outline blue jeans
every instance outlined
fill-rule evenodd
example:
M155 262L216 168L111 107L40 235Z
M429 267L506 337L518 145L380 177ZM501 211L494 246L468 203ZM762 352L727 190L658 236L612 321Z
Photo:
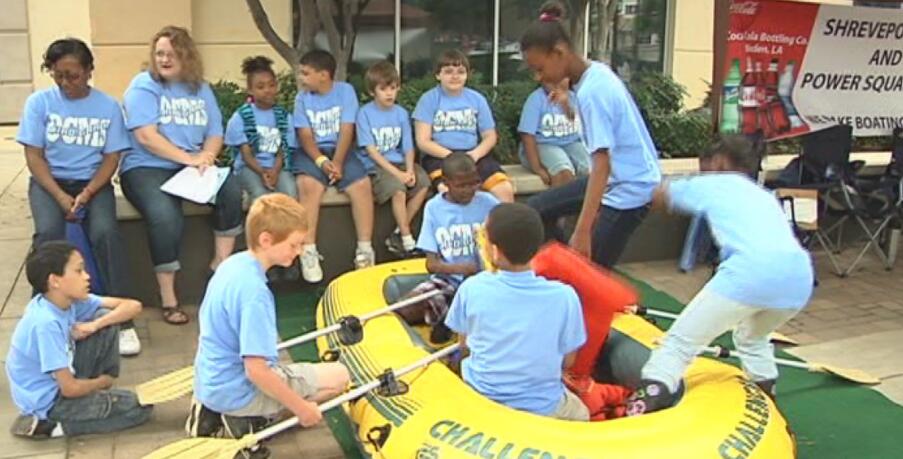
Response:
M184 222L182 207L182 199L164 192L160 189L161 185L180 170L143 167L138 167L121 174L122 189L129 202L137 209L144 219L150 244L151 256L155 272L171 272L180 270L179 256ZM241 233L243 216L239 180L230 173L217 194L212 214L212 225L216 236L234 237Z
M294 176L288 171L284 169L280 171L276 185L276 189L272 191L266 188L260 175L247 167L243 167L238 173L242 189L248 193L251 202L268 193L277 192L285 194L295 199L298 198L297 188Z
M591 257L594 262L606 268L612 268L621 256L631 235L645 218L649 210L648 205L632 209L617 209L603 204L600 208L601 216L597 216L592 232L592 242ZM541 192L529 198L527 204L539 212L545 226L547 239L555 239L567 243L558 225L558 220L562 217L579 214L582 207L589 177L584 176L564 185Z
M114 432L142 424L149 420L153 408L139 405L136 393L119 389L111 389L93 392L83 397L71 398L58 397L48 415L48 419L60 423L65 434L69 436ZM74 376L78 379L90 379L105 374L118 378L120 368L118 340L119 325L112 325L98 331L86 339L76 342L73 360ZM103 315L108 311L102 308L97 315Z
M99 190L87 204L84 224L103 283L107 290L104 294L112 296L129 296L129 286L128 265L126 261L117 222L114 193L111 185L106 185ZM65 214L55 199L39 184L32 178L29 182L28 196L35 229L33 240L34 248L45 242L55 240L65 240ZM57 180L57 184L68 194L74 197L84 189L89 181Z

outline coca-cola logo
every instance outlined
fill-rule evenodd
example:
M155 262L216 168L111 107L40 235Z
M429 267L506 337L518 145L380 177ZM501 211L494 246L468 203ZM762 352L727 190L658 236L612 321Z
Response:
M753 16L757 14L759 6L759 1L734 1L730 6L730 14L748 15Z

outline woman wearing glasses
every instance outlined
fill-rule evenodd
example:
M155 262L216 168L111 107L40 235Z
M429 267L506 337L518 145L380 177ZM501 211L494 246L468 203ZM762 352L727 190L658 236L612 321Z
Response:
M146 223L151 255L158 284L164 321L173 324L185 324L190 318L179 306L175 288L175 275L180 268L179 253L183 228L182 199L161 191L160 186L185 167L195 167L202 171L212 166L223 145L223 129L222 116L209 84L204 81L200 55L187 29L167 25L152 38L149 69L134 77L124 96L126 126L131 132L132 150L123 157L120 172L124 194L142 215ZM241 191L238 181L230 173L216 196L212 216L215 250L209 265L211 273L233 250L236 236L242 231Z
M33 93L26 101L16 140L24 146L27 165L31 174L28 195L35 228L34 241L35 248L46 241L65 239L65 221L83 218L105 292L94 293L120 297L127 296L127 267L118 233L114 194L110 181L116 170L121 152L131 148L119 106L114 99L89 85L94 67L93 54L83 41L73 38L55 40L44 53L42 68L50 73L56 85ZM125 355L138 354L141 345L133 328L122 329L120 336L121 353Z

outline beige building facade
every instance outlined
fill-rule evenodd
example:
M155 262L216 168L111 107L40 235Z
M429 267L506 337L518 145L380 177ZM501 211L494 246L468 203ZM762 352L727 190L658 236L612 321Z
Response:
M120 98L133 76L142 69L150 57L149 38L164 25L172 24L189 28L203 56L208 81L226 79L241 82L240 63L245 56L260 54L272 57L280 71L288 66L264 40L254 24L244 0L0 0L0 64L0 123L16 123L25 99L33 90L49 86L53 82L40 68L45 47L56 38L71 36L83 39L92 47L96 57L95 86L115 97ZM706 94L711 78L714 53L712 47L714 2L719 0L670 0L665 70L689 90L686 106L691 108L700 105ZM291 35L292 0L262 0L277 33L288 42ZM851 4L853 0L828 0L821 3Z

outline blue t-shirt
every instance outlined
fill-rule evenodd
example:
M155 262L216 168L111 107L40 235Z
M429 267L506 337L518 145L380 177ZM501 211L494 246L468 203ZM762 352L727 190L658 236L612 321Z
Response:
M486 192L478 191L470 202L465 205L454 203L447 200L444 194L438 194L429 200L424 207L422 224L416 247L425 252L435 253L446 263L479 263L479 252L477 235L482 228L490 212L499 202L494 196ZM445 279L455 284L461 283L464 279L464 275L442 275Z
M22 144L43 149L53 177L66 180L91 180L102 162L103 155L128 150L131 146L124 124L121 110L115 99L92 87L87 97L79 99L69 99L56 85L30 95L26 101L16 140Z
M178 169L184 166L156 155L143 147L136 139L133 131L138 128L150 125L156 125L159 133L175 146L189 153L195 153L201 150L204 142L208 137L223 136L222 115L209 84L203 82L198 91L194 92L188 84L176 82L165 83L154 80L148 72L142 72L133 79L124 95L124 105L126 120L126 126L132 133L132 151L123 156L120 167L120 174L138 166L166 169Z
M717 272L708 285L713 291L727 298L753 306L783 309L794 309L804 307L811 295L813 286L813 271L810 256L799 244L777 199L746 176L738 173L710 173L672 181L668 185L668 197L670 205L676 211L704 217L708 222L715 240L720 248L720 263Z
M207 288L199 313L200 334L198 350L195 361L195 392L197 399L209 408L221 412L238 410L248 405L259 391L245 374L243 357L250 356L264 357L272 366L278 361L276 319L274 298L267 286L266 276L261 264L246 250L231 256L218 267Z
M454 331L464 335L471 355L462 361L462 377L469 385L488 398L516 409L532 412L541 415L552 415L565 395L561 376L564 356L578 349L587 340L581 306L577 294L570 286L538 276L533 271L517 272L500 271L496 273L482 272L466 280L457 291L445 321L446 325Z
M611 173L608 186L603 198L603 204L619 209L634 209L650 203L654 190L661 181L657 152L641 115L632 97L619 77L605 64L593 62L585 72L575 87L586 147L591 154L601 149L608 149L611 162Z
M564 146L581 141L581 124L579 114L572 121L567 115L560 105L549 101L547 91L541 86L535 90L526 100L522 109L518 132L535 136L537 143ZM569 92L569 103L576 109L576 97L573 92Z
M71 334L72 327L78 322L87 322L93 319L101 304L100 296L90 295L86 300L74 303L67 309L61 309L41 295L37 295L28 304L24 314L16 326L12 336L6 362L6 372L9 380L12 399L22 414L34 415L47 420L47 414L51 410L59 392L58 384L53 374L57 370L68 368L74 374L73 362L75 347L75 342Z
M361 107L357 115L356 132L359 148L358 153L367 169L372 171L376 166L365 147L375 146L388 161L394 164L404 164L406 153L414 150L411 123L408 113L403 107L396 105L388 109L382 109L374 100Z
M471 150L479 144L482 132L496 127L491 110L484 96L475 90L468 88L463 88L462 92L455 96L450 95L439 85L422 94L416 106L413 115L415 120L431 125L432 129L432 139L442 146L451 150Z
M255 154L255 158L262 168L272 168L275 163L275 156L282 147L282 136L277 125L275 112L272 108L265 110L259 108L254 104L250 104L254 115L258 137L256 148L250 145ZM237 110L231 117L227 124L224 141L225 145L237 148L250 142L245 133L244 121L240 114ZM291 114L286 114L289 131L286 136L289 148L297 148L297 135L290 129L293 124ZM243 166L243 160L240 154L236 154L233 168L239 171Z
M295 98L294 123L294 128L311 128L318 147L325 150L334 150L337 144L342 124L354 124L356 120L358 101L354 88L346 82L334 82L333 87L328 93L322 94L306 91L299 91Z

